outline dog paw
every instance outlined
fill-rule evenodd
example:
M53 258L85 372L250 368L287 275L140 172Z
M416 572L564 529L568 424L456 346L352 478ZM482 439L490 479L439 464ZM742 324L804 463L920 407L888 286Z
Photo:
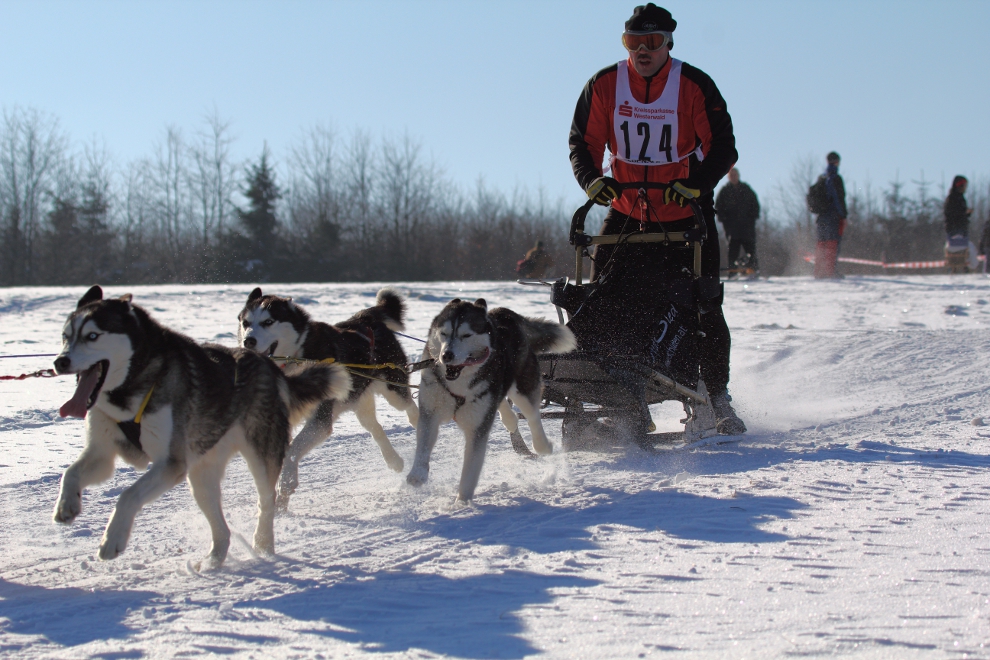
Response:
M459 509L468 508L472 506L472 499L464 499L459 495L455 500L453 504L453 509Z
M53 518L55 522L65 524L72 523L79 514L81 510L81 498L79 494L74 495L76 496L61 497L57 503L54 511Z
M533 443L535 452L540 455L551 455L553 451L553 447L551 443L545 440L541 441L534 438Z
M121 554L125 549L129 540L130 528L116 523L112 519L104 534L99 550L99 558L102 560L110 560L115 558Z
M414 467L409 473L406 480L409 485L416 486L420 486L427 481L429 471L428 468L418 467Z
M265 534L259 534L255 533L253 547L256 553L264 556L271 557L275 555L274 542L273 536Z
M208 573L217 571L222 567L225 557L218 557L211 553L202 560L192 564L192 568L199 573Z
M392 456L384 456L385 460L387 464L390 469L396 472L402 472L404 468L404 462L401 456L393 452Z
M126 543L122 543L104 538L104 539L100 546L98 555L100 560L110 560L114 559L120 555L126 547Z

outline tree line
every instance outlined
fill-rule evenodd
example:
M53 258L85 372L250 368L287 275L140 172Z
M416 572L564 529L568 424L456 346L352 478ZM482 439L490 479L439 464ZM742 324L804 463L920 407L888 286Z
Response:
M574 251L565 243L572 209L543 195L517 191L509 197L480 183L467 192L452 183L409 137L376 139L357 131L345 139L321 125L306 131L278 160L266 147L248 163L233 159L231 125L214 113L190 134L168 126L150 154L120 167L98 142L76 147L53 116L19 107L4 110L0 127L0 286L241 282L470 280L512 278L517 260L540 238L556 261L558 275L570 274ZM846 182L849 226L842 242L842 255L888 261L941 259L943 247L942 190L923 178L909 186L898 181L878 191ZM758 224L758 249L762 272L775 275L805 273L803 255L814 250L815 229L804 198L819 172L817 160L808 156L795 163L789 180L761 198L763 221ZM970 237L976 242L990 211L988 182L971 180L967 198L974 209ZM586 226L598 227L599 210Z
M33 109L5 109L0 126L0 285L34 285L326 281L394 281L510 278L521 255L540 239L567 264L566 229L570 218L561 201L551 203L542 193L517 192L510 198L479 183L470 193L459 190L423 152L421 145L408 137L375 139L358 131L346 139L320 125L304 133L277 162L266 146L250 163L234 161L230 123L212 114L192 136L169 126L151 154L119 168L105 149L94 143L75 148L55 118Z

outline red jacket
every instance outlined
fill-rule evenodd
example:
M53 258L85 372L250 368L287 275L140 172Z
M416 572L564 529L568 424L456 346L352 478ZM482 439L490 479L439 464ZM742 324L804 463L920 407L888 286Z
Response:
M634 165L615 159L610 176L622 183L648 181L665 183L675 180L686 180L689 187L701 189L703 206L710 206L713 188L738 159L731 120L724 100L712 80L703 71L684 63L681 72L678 109L678 138L677 151L682 154L689 153L700 145L704 158L701 162L693 155L679 163L661 166ZM577 103L569 137L570 157L575 176L582 188L587 189L594 179L603 175L602 164L606 148L612 151L617 65L613 65L602 70L590 79ZM630 90L639 102L652 103L663 93L671 67L670 58L657 74L648 79L636 73L631 58L628 62ZM652 190L650 196L659 221L664 222L690 217L691 210L673 205L663 205L662 191ZM613 205L614 210L639 217L634 211L637 191L628 189Z

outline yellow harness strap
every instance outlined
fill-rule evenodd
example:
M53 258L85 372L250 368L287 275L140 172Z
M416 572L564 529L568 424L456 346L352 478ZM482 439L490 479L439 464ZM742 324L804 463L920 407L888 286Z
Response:
M155 388L153 386L146 395L143 400L133 420L134 424L140 424L144 412L149 403Z

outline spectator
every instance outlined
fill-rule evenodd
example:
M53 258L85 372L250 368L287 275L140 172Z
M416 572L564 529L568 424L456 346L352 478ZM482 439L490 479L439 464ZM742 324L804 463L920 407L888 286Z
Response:
M964 195L968 186L968 179L958 174L953 180L951 189L944 203L945 228L947 237L957 236L969 237L969 220L972 210L968 206Z
M553 268L555 264L553 258L545 249L542 240L537 240L535 246L528 251L521 260L517 262L516 272L522 277L527 278L539 279L544 278L549 271Z
M821 202L812 207L812 211L819 213L816 220L817 232L817 240L814 275L816 279L842 277L836 271L839 245L846 226L847 212L843 179L838 173L840 157L835 151L828 153L826 172L820 176L818 181L809 193L809 204L816 193L816 188L820 189Z
M944 203L943 209L945 222L946 239L945 252L947 264L952 272L969 272L970 268L975 268L976 247L969 241L969 220L973 209L969 208L964 195L968 185L968 179L958 174L953 180L951 189ZM980 248L985 248L983 239Z
M717 216L723 226L728 239L728 255L729 277L735 276L740 266L746 265L757 271L756 242L756 224L760 211L760 206L756 193L745 183L740 181L739 171L734 167L728 173L729 182L719 192L715 202ZM744 263L738 261L740 250L750 258Z

